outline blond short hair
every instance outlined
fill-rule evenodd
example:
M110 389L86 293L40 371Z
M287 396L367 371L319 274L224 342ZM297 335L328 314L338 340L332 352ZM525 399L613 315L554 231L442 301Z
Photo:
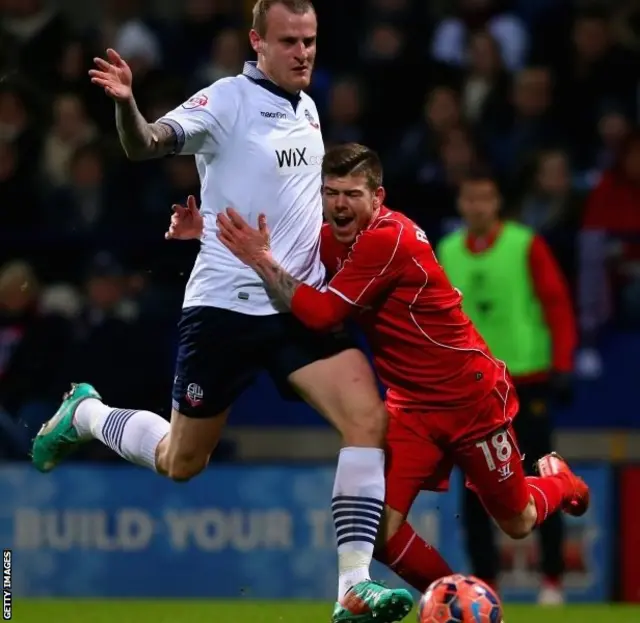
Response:
M310 0L257 0L252 11L252 28L263 38L266 33L267 15L269 10L274 6L279 4L284 6L289 11L296 14L304 14L311 11L315 11L313 4Z

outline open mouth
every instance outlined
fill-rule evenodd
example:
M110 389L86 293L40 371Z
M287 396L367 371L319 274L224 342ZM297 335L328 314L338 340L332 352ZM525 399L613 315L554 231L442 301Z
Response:
M348 227L354 220L353 216L342 215L340 216L334 216L333 219L335 225L337 229L343 229Z

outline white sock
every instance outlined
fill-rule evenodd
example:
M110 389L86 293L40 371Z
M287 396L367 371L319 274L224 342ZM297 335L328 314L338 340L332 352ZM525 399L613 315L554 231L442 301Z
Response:
M99 399L89 398L79 404L74 415L74 424L81 438L94 438L99 440L118 454L130 462L156 470L156 450L159 443L169 432L169 422L153 412L119 409L115 409L104 404Z
M333 491L332 510L336 532L339 566L338 600L341 600L350 588L362 581L370 579L369 570L373 555L375 541L384 506L385 489L384 468L385 459L383 449L349 447L341 449L337 467Z

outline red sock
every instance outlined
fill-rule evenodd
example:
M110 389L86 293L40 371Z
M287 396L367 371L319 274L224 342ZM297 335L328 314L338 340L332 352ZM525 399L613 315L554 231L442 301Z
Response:
M544 575L542 582L543 586L552 588L557 589L562 589L562 581L561 576L555 576Z
M387 542L383 551L376 553L375 558L391 569L406 582L420 592L424 592L432 582L444 576L452 574L452 570L437 550L427 543L417 534L409 523L404 522L395 535Z
M565 492L564 480L558 475L538 477L530 476L526 478L530 495L533 497L537 512L537 516L536 525L540 525L551 515L559 510L564 500Z

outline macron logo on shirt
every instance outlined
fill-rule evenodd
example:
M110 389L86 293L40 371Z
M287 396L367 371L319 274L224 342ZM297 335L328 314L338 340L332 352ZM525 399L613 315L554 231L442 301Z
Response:
M261 111L261 116L266 118L281 119L286 119L287 117L288 116L284 113L280 112L275 112Z

